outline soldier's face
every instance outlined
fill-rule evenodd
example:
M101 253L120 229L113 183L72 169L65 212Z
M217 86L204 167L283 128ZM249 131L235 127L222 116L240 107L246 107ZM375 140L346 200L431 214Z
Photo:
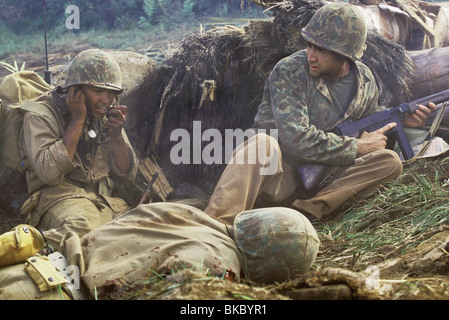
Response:
M321 48L310 43L308 43L307 48L307 57L309 64L309 72L312 77L318 77L323 76L327 77L338 78L345 75L346 73L347 62L345 58L325 49Z
M86 96L86 106L89 113L95 117L99 118L103 118L105 115L107 110L112 103L116 96L116 93L112 90L105 89L92 86L84 86L83 90Z

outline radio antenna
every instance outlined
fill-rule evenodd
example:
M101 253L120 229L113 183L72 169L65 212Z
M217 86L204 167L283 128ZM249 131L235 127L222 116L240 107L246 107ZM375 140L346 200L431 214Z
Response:
M44 71L44 79L50 86L52 83L52 75L50 69L49 71L48 53L47 34L47 12L46 8L47 8L46 4L46 0L43 0L44 21L44 25L45 43L45 54L46 64L46 68Z

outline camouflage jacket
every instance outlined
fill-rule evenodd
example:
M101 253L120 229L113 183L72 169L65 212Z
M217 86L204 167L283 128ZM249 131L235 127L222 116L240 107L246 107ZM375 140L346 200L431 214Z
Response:
M356 61L358 86L357 91L343 118L332 124L328 115L336 111L328 89L322 78L313 78L309 75L306 51L302 50L282 59L274 68L265 87L263 99L255 119L254 128L273 129L278 128L279 142L282 150L294 163L315 163L335 165L352 165L356 157L357 149L357 142L355 138L345 136L341 137L330 132L338 123L348 118L358 119L379 111L384 108L377 105L378 97L378 91L375 79L366 65Z
M105 199L113 210L117 210L114 198L110 197L113 184L110 174L114 172L117 176L127 181L133 181L136 176L138 167L137 159L124 131L122 133L132 155L132 167L129 172L125 173L120 172L112 155L112 144L110 140L100 145L91 143L90 139L87 134L87 123L85 123L82 136L78 145L76 153L72 160L69 157L62 139L62 135L70 120L70 116L64 100L55 91L51 91L38 98L36 102L44 105L49 109L53 122L57 124L58 130L49 125L48 120L38 113L28 112L24 115L20 145L22 157L29 167L25 170L29 194L39 191L41 195L35 218L42 214L55 203L65 198L87 198L94 201L98 194ZM98 137L102 142L107 139L99 132ZM105 126L104 121L98 121L104 124L100 126ZM103 132L105 127L99 127Z

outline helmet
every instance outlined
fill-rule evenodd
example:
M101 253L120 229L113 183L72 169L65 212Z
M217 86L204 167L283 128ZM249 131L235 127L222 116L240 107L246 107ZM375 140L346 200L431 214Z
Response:
M298 211L289 208L279 207L272 207L243 211L237 215L234 222L233 237L238 248L243 254L244 271L250 280L259 283L269 283L285 281L307 272L311 267L317 255L320 243L317 233L308 219Z
M348 3L339 3L330 3L318 9L307 25L301 31L302 36L306 41L325 49L329 50L344 56L354 61L361 58L366 48L365 42L367 37L367 26L364 17L357 7Z
M70 63L64 87L65 88L76 85L90 85L101 88L117 91L119 94L123 92L120 67L115 59L110 54L98 49L88 49L78 54Z

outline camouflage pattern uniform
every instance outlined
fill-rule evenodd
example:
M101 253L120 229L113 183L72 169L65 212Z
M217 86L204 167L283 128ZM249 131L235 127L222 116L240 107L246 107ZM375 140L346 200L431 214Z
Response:
M352 61L351 68L355 69L357 81L357 91L352 101L347 108L343 117L335 122L334 114L338 114L338 110L334 103L329 90L323 77L313 78L308 71L309 66L306 50L298 52L282 60L276 65L269 78L265 90L263 100L255 119L255 128L277 128L279 132L279 139L283 152L287 153L295 163L308 162L336 165L353 165L356 156L357 148L357 139L345 136L340 137L330 132L338 123L350 117L357 119L385 109L377 105L378 97L378 90L375 79L368 67L356 60L361 58L366 47L367 28L363 17L356 7L350 4L338 3L332 3L318 10L307 25L301 32L305 40L315 45L343 56Z
M261 133L250 139L242 146L236 149L235 159L242 158L263 140L269 141L264 159L260 159L258 164L236 164L235 160L230 162L223 173L205 210L209 214L228 224L233 224L236 214L242 211L251 209L255 206L287 205L294 208L302 213L319 219L332 213L348 201L353 201L361 195L375 191L383 182L396 178L402 171L402 164L397 153L390 150L379 150L357 157L358 142L356 138L338 136L330 132L338 123L349 117L358 119L383 109L377 105L378 91L374 77L368 68L358 60L363 55L367 33L366 22L356 6L345 3L337 2L327 4L317 11L302 32L304 39L314 45L346 57L356 75L357 85L355 96L348 106L342 118L336 121L333 115L337 110L331 97L329 88L322 77L313 78L310 74L306 51L300 51L280 61L274 68L269 77L258 113L255 118L255 129L278 129L278 140ZM311 194L302 190L296 166L304 163L321 164L330 165L318 191ZM259 175L259 169L272 161L277 161L277 172L268 176Z
M356 62L358 84L356 94L349 106L343 118L336 122L329 122L333 117L329 116L336 108L323 78L312 78L308 71L307 55L305 51L300 51L280 61L275 67L269 77L258 113L255 118L254 128L277 128L279 132L279 140L283 152L287 153L296 163L309 162L336 165L352 165L356 157L357 149L357 142L355 138L345 136L341 137L329 132L340 122L349 117L357 119L379 111L383 109L377 105L378 91L375 79L369 69L362 63Z

